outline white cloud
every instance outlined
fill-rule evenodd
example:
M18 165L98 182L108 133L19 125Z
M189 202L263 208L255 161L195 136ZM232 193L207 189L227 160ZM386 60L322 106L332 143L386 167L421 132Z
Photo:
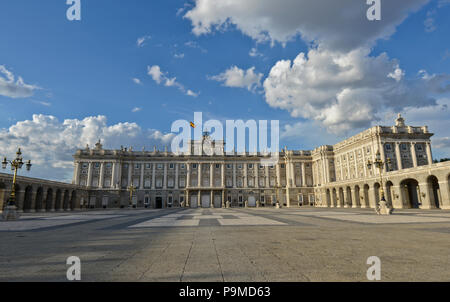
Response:
M236 66L232 66L221 74L214 76L208 78L215 81L222 82L224 86L229 87L246 88L250 91L254 91L256 88L261 86L261 80L264 74L260 73L255 73L255 67L252 67L246 70L241 69Z
M134 107L132 110L133 114L134 113L138 112L142 110L142 108L138 107Z
M258 52L257 48L251 48L251 50L249 52L249 56L254 57L262 57L263 55L262 53Z
M166 73L162 72L159 66L157 65L153 65L155 66L149 66L147 67L148 71L148 73L157 84L160 84L164 82L164 86L169 87L175 87L177 88L186 95L194 97L198 97L198 93L194 93L191 89L187 89L180 83L176 81L176 77L171 78L167 76L167 71Z
M186 93L186 95L196 97L200 94L198 93L196 93L189 89L188 89Z
M66 119L61 122L54 116L35 114L31 120L20 121L8 128L0 129L0 149L3 156L13 157L18 146L22 148L24 159L31 159L33 164L32 171L31 176L59 180L71 181L73 170L73 155L77 148L85 148L87 143L92 147L100 138L105 148L120 148L121 145L138 147L158 145L161 149L166 145L170 145L173 134L163 134L159 131L151 129L145 130L135 123L126 122L108 125L106 116L90 116L81 120L75 119Z
M40 89L38 86L26 84L20 75L16 81L14 74L10 71L3 65L0 65L0 95L12 98L25 98L33 96L35 90Z
M140 79L138 78L134 78L132 79L135 84L141 85L142 83Z
M382 22L369 22L366 17L368 6L365 1L343 0L323 0L319 1L301 0L280 0L276 1L270 0L196 0L193 8L183 16L190 20L193 27L192 32L197 35L208 34L216 30L224 30L233 25L244 34L259 42L271 41L285 43L299 35L309 43L313 41L336 51L348 51L355 48L367 46L379 38L386 38L393 34L397 25L401 23L411 11L415 11L431 0L386 1L382 1Z
M179 59L183 59L185 56L185 54L183 53L179 53L181 54L174 54L174 58Z
M164 76L162 72L161 71L160 67L157 65L153 65L155 66L148 66L148 75L150 75L154 81L158 83L159 84L161 83L162 79Z
M450 88L444 84L449 80L449 76L443 75L436 75L430 76L426 79L407 80L403 78L404 74L396 60L390 60L385 53L375 57L369 56L370 49L359 49L346 53L338 53L326 50L312 49L306 54L300 53L294 61L284 60L277 62L264 82L266 101L271 106L289 111L293 117L301 117L319 121L333 133L342 133L354 128L364 128L380 118L380 113L389 108L399 111L406 107L418 107L432 105L436 101L428 94L449 92Z
M207 53L207 50L200 46L197 42L193 41L188 41L184 43L184 45L190 48L197 49L198 49L203 53Z
M137 39L136 43L138 47L142 47L145 46L145 42L149 40L150 38L151 40L151 36L147 35L142 37L141 37Z

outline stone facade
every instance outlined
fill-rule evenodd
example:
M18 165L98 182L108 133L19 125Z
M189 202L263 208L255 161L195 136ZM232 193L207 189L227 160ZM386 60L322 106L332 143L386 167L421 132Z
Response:
M224 142L208 142L215 152L212 156L205 150L207 135L200 141L191 141L187 154L179 156L166 150L140 151L124 148L117 150L105 150L99 142L95 147L78 150L74 156L75 164L73 184L85 188L89 193L86 206L98 208L125 207L131 203L139 207L161 208L186 206L193 207L223 207L228 202L232 207L247 206L271 206L277 201L289 207L302 205L356 207L375 207L380 198L379 188L382 181L388 201L396 208L406 208L413 207L450 209L449 191L450 163L432 164L431 135L426 126L418 127L407 126L399 114L394 127L376 126L332 146L322 146L310 151L291 151L286 149L279 153L279 162L274 165L262 165L260 161L268 156L260 153L224 154ZM382 174L373 166L369 168L367 164L368 160L373 161L378 150L385 165ZM131 201L128 189L131 184L136 188Z
M19 212L69 211L79 209L87 198L89 192L83 187L65 183L33 178L18 176L16 182L15 192L16 196L16 204ZM13 175L0 173L0 211L4 208L10 195L13 181Z

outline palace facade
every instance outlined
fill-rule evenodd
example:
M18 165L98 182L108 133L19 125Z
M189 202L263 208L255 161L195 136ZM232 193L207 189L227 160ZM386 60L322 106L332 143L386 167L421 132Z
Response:
M309 151L282 150L279 154L279 161L272 165L261 164L269 155L255 152L224 154L224 141L204 142L211 139L206 133L200 141L191 141L187 153L179 156L166 150L140 151L124 148L117 150L105 150L99 141L94 148L79 149L74 156L74 170L73 185L84 188L88 191L87 198L80 203L87 207L104 208L125 207L131 204L138 207L164 208L171 207L243 207L272 206L277 202L288 207L307 205L322 207L374 207L380 199L381 185L386 193L386 200L395 208L433 208L450 209L449 190L450 162L433 164L430 138L434 135L429 132L427 126L415 127L406 125L404 119L399 115L394 126L376 126L334 145L325 145ZM381 171L367 162L376 160L377 151L385 164ZM215 155L208 156L204 149L206 145L213 146Z

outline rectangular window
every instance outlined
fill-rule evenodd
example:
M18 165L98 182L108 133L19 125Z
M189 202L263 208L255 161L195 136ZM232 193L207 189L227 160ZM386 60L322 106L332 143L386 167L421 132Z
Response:
M197 169L197 164L192 164L192 168L195 169Z
M282 164L280 165L283 170L285 168L285 164Z
M242 169L243 168L242 164L238 164L238 169Z
M161 163L157 164L157 169L159 170L163 169L163 164L159 164Z
M220 164L215 164L215 168L218 169L220 168Z
M136 169L140 169L140 164L135 164L134 168Z
M147 178L148 179L145 179L144 185L146 188L150 188L151 186L151 180Z
M181 164L180 167L183 171L186 167L185 164Z
M232 169L232 165L230 164L228 164L226 165L227 169Z
M248 168L251 169L253 169L253 164L248 164Z
M386 144L385 147L386 150L389 151L390 151L392 147L391 148L391 144Z
M151 168L151 164L146 164L145 167L146 169L150 169Z
M169 169L174 169L174 164L172 163L169 164Z

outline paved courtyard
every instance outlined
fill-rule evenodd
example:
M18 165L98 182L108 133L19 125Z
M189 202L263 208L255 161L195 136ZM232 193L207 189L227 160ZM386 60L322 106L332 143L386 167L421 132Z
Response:
M66 281L66 259L70 256L78 256L81 261L82 281L367 281L366 272L369 267L366 263L368 256L378 256L381 261L381 281L450 281L450 212L437 210L398 210L391 216L377 216L372 209L331 209L309 208L277 209L259 208L255 209L214 209L108 210L102 211L24 214L19 221L9 222L0 221L0 281Z

